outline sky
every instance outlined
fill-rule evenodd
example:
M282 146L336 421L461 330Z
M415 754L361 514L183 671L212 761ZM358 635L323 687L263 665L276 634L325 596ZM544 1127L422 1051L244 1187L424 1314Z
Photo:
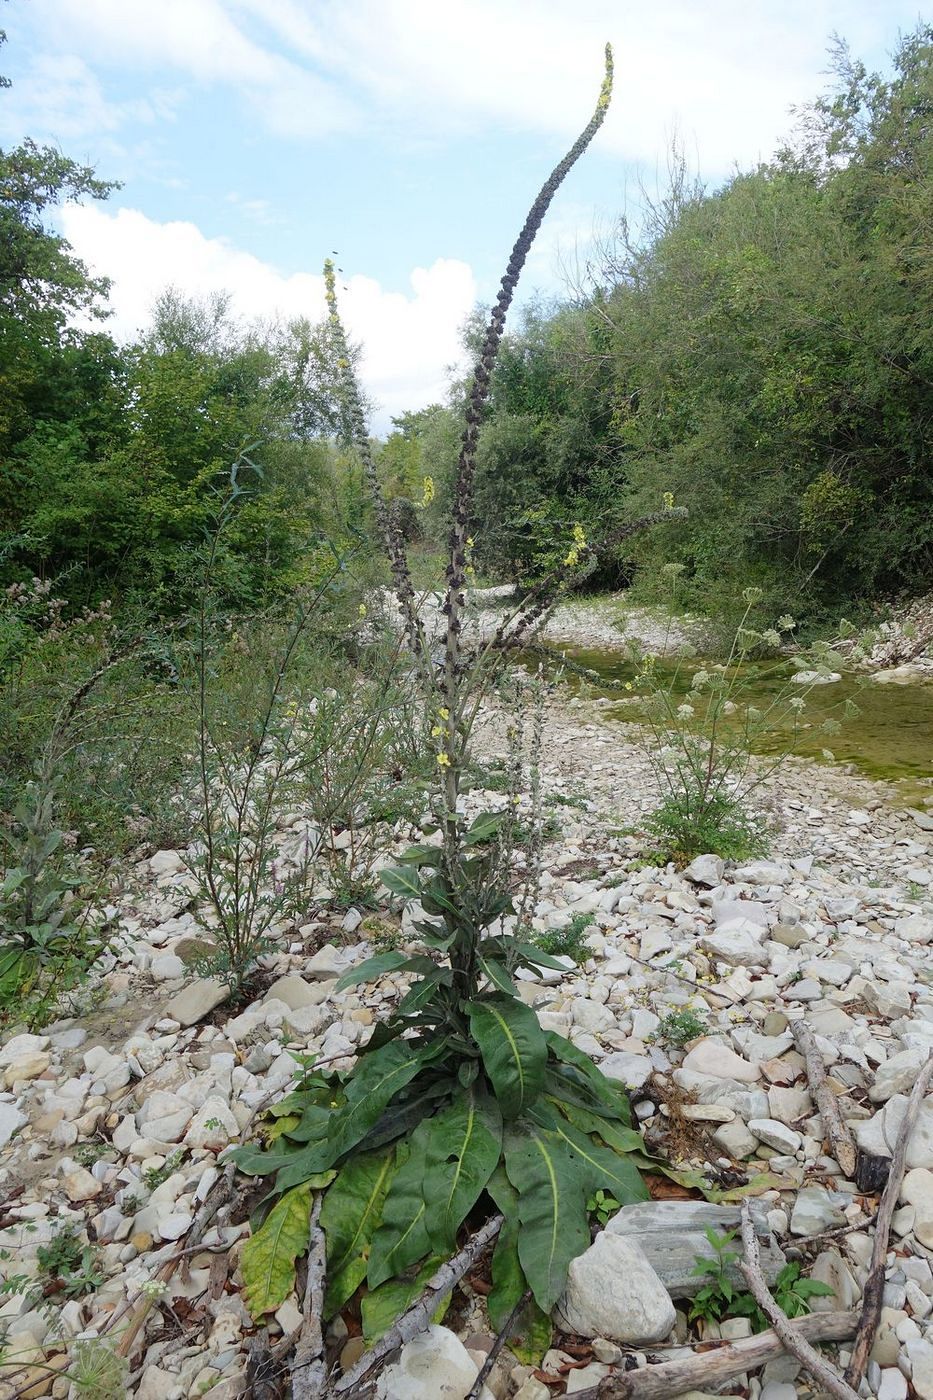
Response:
M672 138L679 140L692 166L711 187L770 155L793 125L790 110L826 88L830 36L838 32L870 67L886 69L892 48L921 16L904 0L463 0L0 0L0 25L8 31L0 66L14 86L0 93L0 145L29 137L52 144L123 186L105 203L67 206L56 215L60 229L92 270L112 278L110 333L125 340L145 326L156 296L169 284L192 297L226 290L239 317L267 321L323 313L322 261L336 251L344 318L363 350L362 379L376 406L372 427L385 433L392 415L442 399L450 367L461 362L459 330L475 302L492 300L511 245L541 182L589 117L600 85L604 43L615 48L616 90L606 124L555 200L523 276L522 295L560 296L595 239L610 232L622 211L637 219L639 189L662 185Z

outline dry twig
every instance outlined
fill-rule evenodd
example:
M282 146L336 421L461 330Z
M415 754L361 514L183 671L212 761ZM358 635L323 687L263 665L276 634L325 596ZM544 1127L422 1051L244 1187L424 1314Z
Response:
M322 1329L322 1321L324 1294L325 1244L323 1230L318 1222L323 1196L319 1191L316 1196L310 1222L310 1238L303 1312L304 1320L299 1332L291 1365L292 1400L321 1400L326 1391L327 1377Z
M497 1236L503 1221L502 1215L495 1215L473 1236L459 1253L440 1267L432 1277L418 1300L400 1317L389 1331L368 1351L362 1355L356 1365L336 1382L332 1392L339 1396L356 1396L357 1389L379 1362L427 1327L441 1300L459 1282Z
M741 1230L744 1252L741 1268L756 1302L769 1319L787 1351L791 1352L819 1384L838 1400L859 1400L858 1395L816 1351L796 1325L792 1324L770 1293L761 1270L759 1247L747 1199L743 1202Z
M578 1392L575 1400L667 1400L691 1390L712 1391L738 1376L758 1368L781 1355L786 1348L774 1329L705 1352L698 1353L684 1359L648 1366L607 1377L597 1386ZM811 1341L838 1341L853 1336L859 1315L854 1311L815 1314L801 1318L796 1324L800 1334Z
M837 1096L829 1086L822 1058L811 1030L801 1018L790 1027L798 1049L804 1057L807 1077L811 1092L820 1114L824 1128L829 1138L833 1154L846 1178L852 1179L856 1170L857 1150L851 1134L842 1117Z
M530 1290L526 1289L513 1308L500 1331L497 1335L481 1368L470 1390L466 1396L466 1400L479 1400L486 1380L491 1372L497 1358L511 1331L512 1327L523 1308L531 1296Z
M880 1318L885 1280L885 1267L891 1223L896 1207L905 1170L908 1143L924 1097L933 1079L933 1054L931 1054L913 1086L899 1131L886 1184L880 1202L869 1270L863 1293L861 1317L850 1361L846 1371L846 1381L854 1388L858 1387L864 1375Z

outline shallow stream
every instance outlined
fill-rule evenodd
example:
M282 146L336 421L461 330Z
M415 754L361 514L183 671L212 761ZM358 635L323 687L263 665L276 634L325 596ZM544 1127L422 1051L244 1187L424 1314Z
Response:
M805 695L806 702L795 743L789 715L785 726L769 727L752 745L760 753L778 752L790 744L797 755L826 762L823 750L831 750L835 763L850 764L869 777L897 781L907 797L922 792L933 777L933 682L879 683L867 675L843 675L840 681L812 686L790 687L790 692ZM636 669L624 654L610 649L553 648L556 661L561 656L595 674L591 682L567 667L563 679L574 689L614 701L606 713L621 722L637 722L643 715L643 694L639 694ZM741 703L767 710L801 664L786 662L745 663ZM696 656L687 661L657 662L656 673L678 694L687 695L694 671L715 664ZM841 719L841 729L830 737L820 727L826 718ZM846 699L853 699L859 712L848 718L841 718ZM619 689L628 682L634 687L630 694Z

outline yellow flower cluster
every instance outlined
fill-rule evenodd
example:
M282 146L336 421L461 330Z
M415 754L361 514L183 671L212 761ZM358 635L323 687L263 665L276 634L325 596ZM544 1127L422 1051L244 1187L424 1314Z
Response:
M422 499L419 504L421 508L427 507L435 498L435 487L433 479L430 475L423 478L423 492Z
M587 546L586 534L580 524L576 523L573 528L573 543L564 560L565 567L575 567L579 562L580 554Z

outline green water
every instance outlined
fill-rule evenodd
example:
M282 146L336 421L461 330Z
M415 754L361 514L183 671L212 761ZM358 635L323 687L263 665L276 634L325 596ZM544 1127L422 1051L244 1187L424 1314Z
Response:
M754 744L759 753L779 752L791 744L795 754L823 761L823 749L830 749L837 764L850 764L871 778L895 780L906 789L922 790L933 775L933 683L879 684L866 677L843 674L841 681L810 687L791 687L790 693L806 694L806 706L795 742L789 718L785 729L761 734ZM763 662L743 665L744 681L741 704L752 704L763 710L787 687L788 679L802 664ZM553 653L590 670L604 682L636 683L636 670L623 654L610 650L562 647ZM637 687L624 699L615 685L586 682L567 669L563 678L572 688L618 701L605 712L618 721L637 722L642 716ZM656 672L679 694L688 694L693 671L713 664L695 656L688 662L656 663ZM841 719L845 699L851 698L858 707L858 715L842 720L840 732L828 736L819 728L825 718Z

